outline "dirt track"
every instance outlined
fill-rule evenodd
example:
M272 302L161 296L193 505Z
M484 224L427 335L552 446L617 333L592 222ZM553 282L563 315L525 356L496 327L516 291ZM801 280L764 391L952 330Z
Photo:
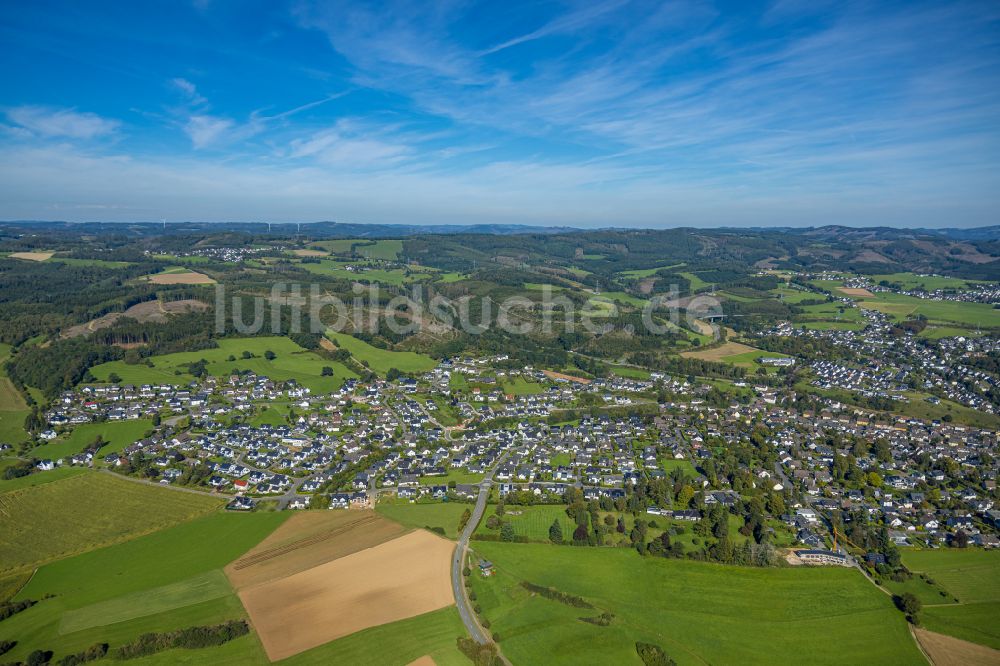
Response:
M279 660L366 628L392 622L436 610L454 604L449 576L450 558L454 543L422 530L418 530L382 544L281 579L241 590L239 594L270 660Z

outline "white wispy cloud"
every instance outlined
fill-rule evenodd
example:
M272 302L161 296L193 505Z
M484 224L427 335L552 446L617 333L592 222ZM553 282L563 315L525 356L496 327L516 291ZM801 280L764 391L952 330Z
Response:
M184 78L177 77L171 80L171 84L185 95L189 102L195 105L201 105L207 103L207 99L200 94L195 84Z
M188 120L184 128L191 141L194 148L199 149L208 147L218 143L234 128L235 124L231 119L216 117L205 115L193 115Z
M29 106L12 107L6 111L7 119L21 128L41 137L54 137L76 139L91 139L113 133L120 125L119 121L104 118L93 113L76 111L75 109L63 109L44 106Z

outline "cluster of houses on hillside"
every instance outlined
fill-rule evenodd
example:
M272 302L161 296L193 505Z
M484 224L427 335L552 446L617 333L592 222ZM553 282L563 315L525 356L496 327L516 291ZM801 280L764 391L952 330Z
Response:
M249 509L261 498L272 498L289 509L314 507L318 495L333 509L369 504L383 493L414 501L475 499L482 476L492 469L499 496L528 493L538 501L559 502L569 488L578 488L586 499L624 501L639 482L681 472L695 492L685 506L643 506L648 514L683 521L700 520L702 508L716 504L735 508L747 492L778 493L787 498L786 528L803 544L820 550L828 539L821 516L836 509L862 512L888 527L896 543L946 542L961 530L976 544L995 546L999 515L994 507L997 433L950 423L882 417L826 399L819 410L797 410L794 392L738 381L750 397L724 406L705 402L710 386L656 373L648 379L609 378L584 381L535 371L497 369L482 359L446 360L422 376L366 382L351 379L329 394L315 394L293 381L278 382L252 373L207 378L186 384L92 385L64 393L49 409L45 437L57 438L80 423L154 417L160 421L152 434L112 453L89 449L43 465L98 465L171 483L195 484L232 497L232 509ZM731 444L748 441L756 426L765 426L777 459L754 458L745 465L753 487L732 488L728 477L704 472ZM819 362L812 367L824 380L894 395L906 377L903 364L891 373L865 374L839 364ZM579 405L584 396L597 396L603 405L649 402L654 390L664 389L675 398L657 405L653 415L612 416L605 413L560 423L558 411ZM518 396L510 389L514 381L534 385L534 392ZM837 474L846 458L857 472L848 480ZM957 359L963 350L956 342L941 352ZM844 343L860 346L865 338L847 336ZM791 336L801 333L795 327L778 328ZM932 367L925 377L938 377Z

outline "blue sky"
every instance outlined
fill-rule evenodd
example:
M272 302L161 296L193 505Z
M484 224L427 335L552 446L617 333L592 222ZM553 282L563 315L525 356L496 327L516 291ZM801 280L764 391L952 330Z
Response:
M974 226L1000 223L1000 6L995 2L836 2L783 0L767 3L636 2L344 3L203 0L195 2L7 2L0 7L0 219L336 221L394 223L502 223L615 226L819 225Z

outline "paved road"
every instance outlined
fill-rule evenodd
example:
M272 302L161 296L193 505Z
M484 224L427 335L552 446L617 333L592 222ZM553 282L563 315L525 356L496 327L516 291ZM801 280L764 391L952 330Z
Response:
M478 643L483 644L492 642L485 630L481 627L468 599L465 590L462 571L469 540L483 515L489 497L494 472L507 457L506 452L498 460L488 473L480 485L480 492L471 517L459 538L452 561L452 579L453 591L459 613L468 632Z

